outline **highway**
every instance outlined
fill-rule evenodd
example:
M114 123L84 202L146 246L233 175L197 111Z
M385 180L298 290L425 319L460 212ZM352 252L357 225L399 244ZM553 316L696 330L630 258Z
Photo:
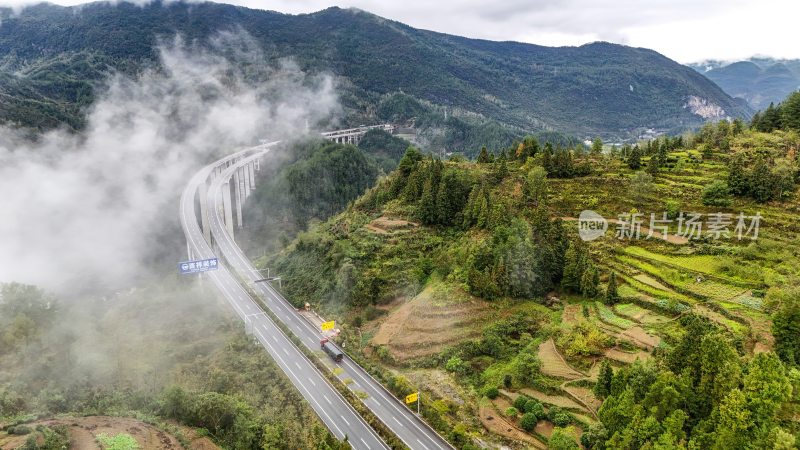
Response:
M246 330L254 336L283 371L316 413L327 428L341 441L346 437L353 449L389 449L387 445L329 382L317 368L268 316L224 264L219 264L218 270L206 272L201 276L207 277L213 282L240 318L245 322ZM236 161L260 156L269 151L277 142L244 150L219 160L203 168L194 175L182 193L180 204L180 219L187 241L189 252L194 259L212 258L216 256L210 245L205 239L201 228L197 221L196 202L198 195L206 189L201 189L214 174L214 180L219 180L218 170ZM200 198L201 203L207 199Z
M300 316L292 305L278 292L267 283L259 282L263 277L255 268L226 229L224 219L223 184L229 180L237 169L266 152L262 149L245 158L235 162L211 181L206 198L209 224L214 243L230 268L238 273L239 277L247 282L270 310L306 346L313 351L318 352L321 332ZM354 380L347 386L353 391L360 391L368 394L362 401L381 421L411 449L418 450L450 449L454 448L404 404L390 393L361 367L346 356L339 366L344 371L339 377Z

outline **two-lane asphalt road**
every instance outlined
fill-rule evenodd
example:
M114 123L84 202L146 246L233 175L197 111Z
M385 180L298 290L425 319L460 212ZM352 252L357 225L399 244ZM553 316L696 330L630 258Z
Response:
M223 186L238 168L248 163L251 159L258 158L257 154L249 158L237 161L213 179L209 187L207 197L208 220L214 241L228 265L250 284L271 311L310 349L317 351L322 334L299 315L292 305L278 292L266 283L256 283L264 277L259 273L230 236L224 224L223 197ZM339 366L344 372L339 376L353 380L348 386L353 392L360 391L368 395L361 400L369 409L410 448L417 450L451 449L450 444L358 365L346 356Z
M206 272L203 276L207 276L217 287L238 315L245 323L247 331L254 335L310 405L328 429L339 439L347 438L354 449L373 450L388 449L387 445L341 395L335 390L318 370L267 315L224 265L220 264L218 270ZM201 186L214 174L217 180L219 169L254 154L263 154L275 143L246 150L227 157L203 168L193 176L182 194L180 206L180 218L190 251L196 259L212 258L216 256L209 243L205 240L197 219L195 204Z

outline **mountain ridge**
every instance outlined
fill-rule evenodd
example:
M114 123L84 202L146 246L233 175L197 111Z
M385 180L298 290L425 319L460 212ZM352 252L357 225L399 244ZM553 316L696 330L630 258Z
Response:
M370 106L379 105L383 97L400 92L463 115L493 120L520 133L535 131L558 131L585 137L600 135L608 139L630 139L649 129L674 132L700 125L707 119L696 114L687 106L695 96L719 107L726 117L748 117L752 112L702 75L651 50L606 43L592 43L577 47L548 47L523 43L480 40L419 29L360 10L332 7L314 13L294 15L214 3L154 2L146 5L91 3L72 8L44 4L33 5L15 15L0 9L0 67L15 68L67 56L76 57L78 66L89 66L82 81L99 79L104 71L91 66L95 64L133 73L143 62L156 60L159 39L179 34L190 42L208 42L218 31L243 30L258 43L269 61L292 56L303 70L314 72L328 71L347 81L346 106L355 110L351 122L383 119L369 114ZM55 97L55 105L81 104L75 97Z
M724 61L710 60L695 63L688 65L710 79L721 87L732 96L744 99L755 109L764 109L771 103L780 103L791 93L800 89L800 59L779 59L763 57L754 57L745 60L735 61Z

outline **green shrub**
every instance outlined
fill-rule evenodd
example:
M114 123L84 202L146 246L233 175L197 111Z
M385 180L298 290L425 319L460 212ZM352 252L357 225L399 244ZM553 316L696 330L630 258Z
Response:
M681 206L679 201L674 199L670 199L665 201L664 207L668 218L673 220L677 218L680 212Z
M530 400L530 398L524 395L520 395L514 400L513 405L516 409L520 411L524 411L526 403Z
M130 435L126 433L120 433L112 437L104 433L100 433L97 437L97 439L106 450L136 450L140 448L138 442Z
M19 425L12 427L8 428L8 434L19 435L26 435L31 433L31 428L27 426L23 425Z
M702 193L702 201L705 206L714 206L725 207L730 206L730 193L727 182L716 180L705 187Z
M539 401L535 400L529 400L525 405L525 412L530 413L536 415L536 417L540 419L546 416L543 405Z
M484 390L484 395L489 398L491 399L495 399L499 395L499 391L497 387L493 386L487 386Z
M459 374L464 373L466 368L464 363L462 359L458 357L454 356L449 359L445 365L445 369L449 372Z
M522 417L520 421L520 426L525 430L530 432L534 429L538 421L538 419L535 414L529 413L525 413Z
M519 412L516 407L511 406L513 407L508 407L504 412L507 417L515 418L518 414Z
M549 420L557 426L562 427L569 425L574 420L571 414L553 405L549 410L547 415Z

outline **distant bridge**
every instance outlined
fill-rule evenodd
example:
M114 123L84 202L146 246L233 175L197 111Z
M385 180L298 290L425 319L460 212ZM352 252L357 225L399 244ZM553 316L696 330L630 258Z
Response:
M324 138L333 141L337 143L358 145L362 137L369 131L373 129L379 129L391 133L395 131L395 126L390 124L380 124L382 125L364 126L355 128L339 130L321 133Z

